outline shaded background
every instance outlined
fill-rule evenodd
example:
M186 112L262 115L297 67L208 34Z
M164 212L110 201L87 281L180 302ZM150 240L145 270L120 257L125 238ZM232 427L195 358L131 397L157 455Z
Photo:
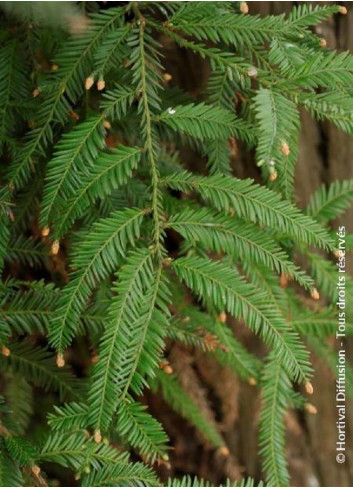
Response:
M257 480L262 478L257 446L258 417L260 401L259 390L238 380L235 375L221 368L210 358L203 354L172 346L170 354L170 362L186 387L212 422L217 423L231 451L230 457L213 451L196 431L173 413L159 397L147 396L154 413L163 423L175 448L171 456L171 469L160 467L160 475L198 474L218 485L227 477L253 476ZM286 418L287 434L287 453L292 486L353 486L353 402L347 401L346 445L346 463L340 466L335 459L335 449L337 437L336 421L335 382L332 374L321 360L312 358L316 373L313 380L315 391L310 400L318 409L317 415L289 412ZM300 154L296 175L296 193L298 205L304 207L311 195L321 184L353 177L353 139L329 124L313 121L308 113L302 112L301 116L302 128L300 140ZM195 96L206 88L209 69L207 62L177 47L166 38L160 38L165 50L167 71L173 75L172 83L180 86ZM353 10L347 1L348 15L337 15L328 22L316 28L316 34L326 39L328 48L353 51ZM241 147L237 147L232 161L236 176L259 178L253 155L243 152ZM259 13L263 15L289 12L297 2L248 2L250 14ZM261 352L261 347L247 329L234 323L235 334L253 351ZM353 231L353 208L334 225L345 224L348 231ZM195 170L204 165L195 155L185 154L189 166ZM352 343L346 352L353 359ZM353 271L353 258L348 264L351 275ZM336 341L332 338L333 347ZM310 2L316 4L325 2Z

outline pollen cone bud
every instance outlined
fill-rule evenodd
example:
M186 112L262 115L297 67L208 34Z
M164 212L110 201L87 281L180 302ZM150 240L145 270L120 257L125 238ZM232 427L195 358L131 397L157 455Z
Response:
M85 83L85 88L86 90L90 90L94 83L94 79L93 76L90 75L90 76L86 78Z
M288 156L290 154L290 150L289 146L287 142L282 142L281 147L281 152L286 156Z
M103 79L99 79L97 83L97 87L98 91L100 91L104 90L105 86L105 81Z
M227 448L229 447L223 446L219 448L219 454L223 456L228 457L230 453L229 449Z
M340 250L336 249L333 251L334 256L337 258L341 257L340 256Z
M314 405L310 403L306 403L305 406L306 411L310 414L314 414L313 415L317 414L318 410L317 409Z
M51 251L52 255L57 255L59 251L60 247L60 244L58 240L55 240L52 245L51 247Z
M271 173L269 177L269 180L272 182L276 180L278 176L277 171L275 170L272 172Z
M65 361L62 353L58 353L56 359L56 363L59 368L61 368L65 366Z
M44 227L41 232L41 234L43 237L47 237L49 235L50 231L49 227Z
M347 8L344 6L340 6L339 11L339 13L343 14L341 15L346 15L347 13Z
M11 352L10 353L10 349L8 347L4 346L2 346L1 351L2 355L6 356L4 357L9 357Z
M315 288L313 288L311 292L311 295L312 299L317 300L321 299L320 298L320 296L318 290Z
M33 97L35 98L39 96L40 92L41 91L37 88L35 88L32 93Z
M173 373L173 369L170 365L166 365L163 370L164 370L164 372L168 375L172 375Z
M38 476L40 474L41 470L39 466L35 465L31 467L31 470L34 475Z
M321 38L319 42L319 46L322 48L324 48L327 46L327 42L326 39L322 38Z
M94 434L94 441L97 443L101 443L102 439L102 436L100 430L96 430Z
M304 388L305 386L305 390L307 394L312 395L314 391L314 389L312 383L308 381L307 383L306 381Z
M163 80L166 82L168 82L172 80L172 75L168 73L164 73L163 76Z
M173 373L173 369L169 362L166 360L164 360L159 363L159 367L168 375L172 375Z
M254 386L258 383L257 382L255 378L254 377L250 377L248 380L249 385Z
M218 316L218 318L219 322L224 323L226 322L227 318L227 316L225 312L223 310Z
M52 72L53 71L57 71L59 67L57 64L53 64L51 67Z
M103 127L106 129L111 129L111 125L109 121L105 120L103 122Z
M243 2L245 1L241 2L240 3L240 12L244 14L247 14L249 12L249 8L247 2Z

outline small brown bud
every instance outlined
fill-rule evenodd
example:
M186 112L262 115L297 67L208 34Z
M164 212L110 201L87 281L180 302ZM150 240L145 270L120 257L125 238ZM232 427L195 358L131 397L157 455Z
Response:
M270 181L272 182L276 180L278 176L277 171L275 170L271 172L269 178Z
M111 130L111 125L109 121L108 120L104 120L103 122L103 126L104 128L109 130L110 128Z
M105 86L105 82L102 78L100 79L99 79L97 83L97 87L98 91L100 91L104 90Z
M51 250L52 255L57 255L59 251L60 247L60 244L58 240L56 240L52 243Z
M43 228L41 232L41 234L43 237L47 237L49 235L50 231L49 226L48 228L47 226Z
M223 446L221 447L220 447L218 451L220 455L227 457L230 455L230 452L228 448L229 447Z
M159 363L159 367L168 375L172 375L173 373L173 369L169 362L166 360L164 360Z
M75 481L76 481L80 480L81 476L79 473L75 473L74 477Z
M94 78L91 74L90 76L86 78L85 83L85 88L86 90L90 90L94 83Z
M280 276L280 286L281 288L285 288L288 287L289 282L287 274L283 273Z
M255 378L254 377L250 377L248 380L249 385L254 386L258 383L257 382Z
M290 154L290 150L289 146L287 142L282 142L281 147L281 152L286 156L288 156Z
M4 346L2 346L1 351L2 355L6 356L4 357L9 357L11 352L10 353L10 349L8 347Z
M305 406L306 411L310 414L314 414L313 415L317 414L318 410L317 409L313 404L309 403L305 403L304 408Z
M97 443L101 443L102 439L102 436L100 430L96 430L94 434L94 441Z
M164 73L163 76L163 80L168 83L169 82L172 80L172 75L168 73Z
M319 46L322 48L324 48L327 46L327 42L326 39L322 38L321 38L319 42Z
M173 373L173 369L170 365L166 365L163 370L164 370L164 372L168 375L172 375Z
M57 71L59 67L57 64L53 64L51 67L52 72L53 71Z
M312 299L317 300L321 299L320 298L320 296L318 290L315 288L314 287L311 291L311 295Z
M341 254L341 251L337 249L336 248L333 252L334 256L337 258L339 258Z
M56 363L59 368L61 368L65 366L65 362L64 357L62 353L58 353L56 359Z
M244 14L247 14L249 12L249 8L247 2L243 1L241 2L240 3L240 12Z
M227 319L227 316L225 312L223 310L218 316L218 318L216 318L220 321L218 322L225 323Z
M39 466L35 465L31 467L31 470L34 475L38 476L40 474L41 470Z
M314 389L312 383L309 381L306 382L304 387L307 394L312 395L314 391Z
M348 14L346 13L348 12L346 7L344 6L340 6L339 11L340 14L344 15Z
M32 93L33 97L35 98L39 96L40 92L39 88L35 88Z
M96 354L94 354L91 358L91 364L93 364L93 365L98 363L99 360L99 356Z

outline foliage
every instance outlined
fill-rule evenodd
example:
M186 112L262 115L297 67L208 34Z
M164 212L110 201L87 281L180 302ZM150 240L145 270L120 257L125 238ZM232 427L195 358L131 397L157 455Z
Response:
M316 191L306 209L300 209L294 199L294 174L298 155L299 109L307 110L320 121L326 120L353 135L353 57L348 53L337 54L324 48L310 28L340 11L337 5L310 6L301 3L289 16L247 16L245 2L123 2L112 9L91 1L87 20L76 10L82 24L80 33L67 33L55 21L55 4L35 18L36 5L22 12L10 7L0 14L1 32L0 65L0 153L2 157L0 200L0 266L3 274L0 289L0 369L3 382L0 419L0 481L2 486L47 485L52 465L62 467L65 474L73 474L85 486L208 486L208 482L192 476L160 482L157 464L166 464L173 455L165 428L149 411L150 388L193 426L218 453L229 453L219 426L207 416L170 364L169 352L175 343L206 352L241 379L260 386L262 394L259 441L264 480L273 487L290 484L285 452L285 414L298 398L298 385L312 392L310 348L328 358L333 369L332 350L318 342L335 333L335 311L329 307L314 308L313 299L336 300L335 266L328 256L338 246L328 225L348 208L353 198L353 181L335 182ZM165 72L165 40L203 58L211 69L207 89L195 98L170 85L171 75ZM231 152L242 141L253 155L259 179L239 179L233 175ZM227 315L252 331L264 344L268 355L261 359L249 351L226 323ZM40 416L48 418L34 434L28 429L36 406L36 390L52 392L40 401ZM198 174L182 160L185 149L200 155L205 163ZM250 480L222 482L226 487L251 487L262 482ZM348 298L353 286L347 282ZM299 264L307 263L307 272Z

